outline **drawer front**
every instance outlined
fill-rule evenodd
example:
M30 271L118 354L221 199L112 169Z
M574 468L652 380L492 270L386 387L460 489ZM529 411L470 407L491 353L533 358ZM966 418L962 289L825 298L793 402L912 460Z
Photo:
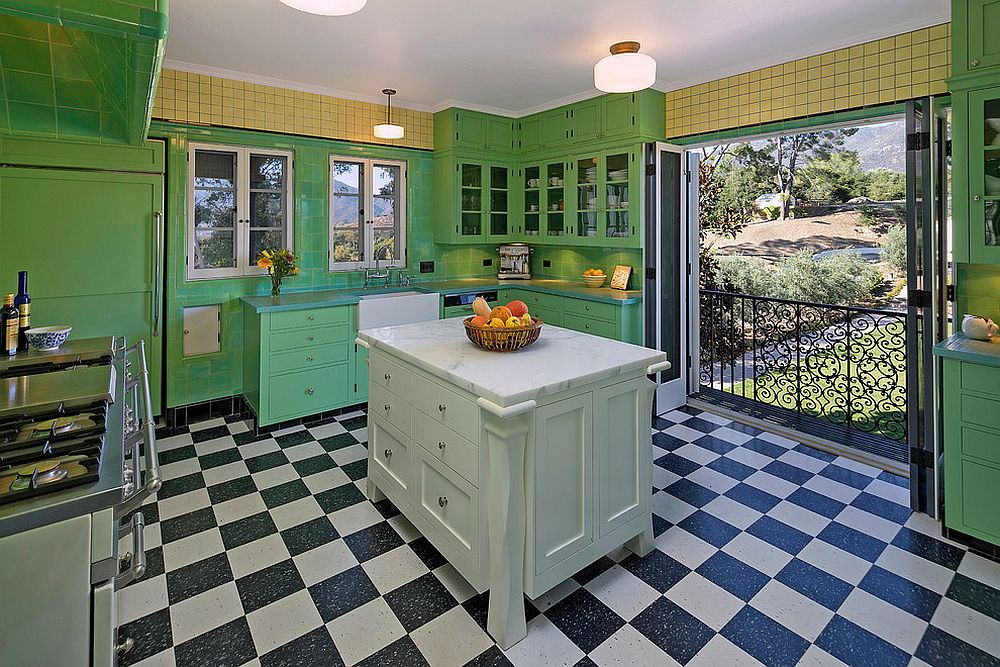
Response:
M961 420L965 423L983 426L1000 431L1000 401L980 397L971 395L963 394L961 398Z
M961 429L962 451L963 455L979 458L1000 465L1000 433L986 431L963 425Z
M283 375L273 376L269 379L269 408L271 420L314 414L336 405L346 404L349 393L349 369L347 364L330 366Z
M961 387L964 389L991 394L995 394L1000 386L1000 368L997 368L964 362L961 365Z
M965 526L978 530L1000 539L1000 512L997 508L997 490L1000 486L1000 468L990 466L963 459L961 463L961 477L962 519Z
M596 302L580 299L565 299L564 311L567 316L573 315L591 318L603 319L613 322L617 321L620 306L612 304Z
M418 410L413 415L414 438L431 456L444 463L457 472L474 486L478 487L479 477L479 448L470 441L432 419Z
M377 385L370 386L369 407L369 414L375 414L384 419L406 436L410 436L411 407L407 402L393 393Z
M533 308L529 304L529 314L533 317L539 319L544 323L550 324L554 326L563 326L563 315L560 310L544 308L541 307Z
M415 397L415 407L422 411L434 421L447 427L471 441L478 442L479 438L479 409L477 404L460 396L454 392L430 381L420 385L420 391L412 393Z
M419 515L442 535L461 557L474 563L478 562L479 536L479 508L478 491L461 477L418 447L414 452L416 480L416 508Z
M381 418L377 416L369 420L369 464L377 470L404 495L410 487L411 477L411 453L408 444L404 438L397 437Z
M411 396L414 380L413 374L398 364L386 358L380 354L370 355L370 378L372 383L388 390L399 396Z
M336 324L350 324L350 306L333 307L277 312L270 314L270 332L299 328L322 326Z
M294 350L306 347L312 347L348 341L350 335L349 326L345 324L333 326L294 330L271 334L269 338L270 352L278 352Z
M618 329L616 324L608 321L584 317L567 315L564 322L564 326L571 329L582 332L613 339L618 339Z
M561 311L563 308L563 297L535 292L521 292L522 299L529 307L529 312L531 312L531 307L534 306L547 309Z
M326 365L347 362L349 354L349 347L346 341L338 343L310 348L305 348L287 352L271 354L269 358L269 365L271 374L282 373L288 371L312 368Z
M461 317L463 319L474 315L474 310L472 305L466 305L462 306L452 306L444 309L444 319L457 318Z

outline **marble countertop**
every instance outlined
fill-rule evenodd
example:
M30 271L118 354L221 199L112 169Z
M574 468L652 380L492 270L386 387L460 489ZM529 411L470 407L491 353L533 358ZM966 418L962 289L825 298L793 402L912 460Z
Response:
M937 356L986 365L1000 367L1000 336L994 336L988 341L980 341L968 338L963 333L956 333L934 346L934 354Z
M397 292L417 291L428 293L463 293L487 289L520 289L620 305L642 302L642 290L613 290L609 288L588 288L580 281L550 279L510 280L501 281L495 278L471 278L454 280L419 282L407 287L361 289L357 288L287 292L277 297L266 295L242 297L242 301L259 313L356 304L364 295Z
M467 338L461 320L450 319L359 331L358 336L374 350L385 351L443 380L503 407L561 392L580 386L626 374L634 375L651 365L666 360L666 353L545 324L537 342L517 352L507 353L490 352L474 346Z

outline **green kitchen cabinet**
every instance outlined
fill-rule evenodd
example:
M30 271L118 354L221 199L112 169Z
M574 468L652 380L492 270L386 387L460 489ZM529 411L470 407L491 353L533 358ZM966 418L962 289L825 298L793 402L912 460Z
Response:
M570 107L568 120L569 138L572 142L583 142L594 141L602 137L602 103L600 98L579 103Z
M244 395L254 412L258 426L265 426L347 406L365 400L367 384L367 370L362 371L364 362L355 343L356 331L356 305L259 312L251 305L244 303Z
M522 289L511 288L509 298L522 300L527 304L530 314L546 323L625 342L641 345L643 336L641 320L642 316L641 302L623 304L600 302L587 299L563 296Z
M514 169L510 163L479 160L450 155L436 156L434 163L434 178L435 238L436 242L457 244L468 243L503 242L511 240L522 225L519 209L521 193L514 179Z
M573 201L568 241L576 245L599 245L603 247L638 247L640 242L638 221L640 208L637 194L640 188L638 163L639 148L620 149L597 153L585 153L574 158L571 169Z
M1000 0L952 0L952 48L953 52L952 77L959 77L978 74L1000 65Z
M542 172L544 178L542 185L544 191L543 200L545 205L541 231L537 242L544 243L558 243L568 232L567 213L566 209L567 201L566 193L568 189L567 182L569 175L569 164L562 160L548 161L543 165Z
M540 144L542 148L555 148L568 142L568 110L561 108L541 113L540 136Z
M516 137L518 150L523 153L529 153L534 152L541 148L541 131L542 119L540 115L534 115L519 120L517 123Z
M440 150L456 150L468 152L481 152L486 151L492 154L510 155L515 149L515 121L510 118L461 109L451 108L435 114L435 149Z
M515 121L506 117L492 116L488 116L486 121L487 125L486 142L485 149L492 154L509 155L513 153L515 148Z
M486 192L488 208L486 212L487 226L487 241L501 243L509 241L518 231L517 227L521 217L516 215L515 198L516 190L512 167L508 164L488 164L486 168L487 187Z
M1000 367L947 358L943 360L944 442L944 466L945 490L944 522L947 527L996 545L1000 545L1000 479Z
M522 225L519 236L529 242L537 241L542 229L542 220L545 215L545 189L542 185L544 169L542 164L525 165L518 169L521 196L519 202L523 211Z
M144 339L155 415L161 412L163 306L163 175L60 169L1 167L0 172L0 246L4 251L4 261L0 262L0 285L7 291L15 292L18 270L28 270L33 326L62 325L72 326L74 339L102 336L124 336L130 345ZM162 165L162 144L156 144L159 157Z
M956 151L956 158L967 164L967 180L955 187L956 222L967 221L967 228L956 234L956 258L976 263L1000 263L1000 87L974 90L956 95L955 114L966 114L967 123L957 135L964 138L960 149ZM967 248L958 249L960 243L967 244Z

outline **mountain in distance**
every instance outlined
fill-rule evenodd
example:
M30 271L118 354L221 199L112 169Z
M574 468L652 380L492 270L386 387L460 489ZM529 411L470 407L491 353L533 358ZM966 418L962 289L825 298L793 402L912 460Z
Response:
M888 122L861 126L855 134L845 140L844 149L858 152L862 171L868 172L878 168L883 168L897 172L904 173L906 168L905 157L905 124L902 119Z
M347 206L343 206L335 209L333 222L335 227L346 226L354 226L357 221L357 211L353 207ZM392 204L391 200L384 198L376 197L374 204L375 211L374 212L376 219L391 215L392 211ZM334 193L343 194L357 194L358 190L357 187L339 180L334 176ZM371 219L366 212L365 219Z

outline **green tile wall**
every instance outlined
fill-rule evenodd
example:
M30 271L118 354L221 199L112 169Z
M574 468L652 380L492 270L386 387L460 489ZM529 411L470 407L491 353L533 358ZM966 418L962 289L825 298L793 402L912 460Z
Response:
M599 247L558 247L534 246L532 258L532 274L539 277L560 278L579 280L585 270L591 268L602 268L609 276L613 273L614 267L619 264L633 267L633 274L629 284L629 289L640 289L639 278L642 265L642 251L638 249L607 250ZM552 263L549 268L544 267L544 260L548 260Z
M365 145L248 131L154 122L150 135L167 140L166 220L168 245L166 263L167 291L165 322L168 408L240 393L242 386L242 312L239 299L245 295L269 293L269 281L261 277L191 281L185 280L187 151L189 141L224 143L288 149L295 151L294 188L295 206L294 223L296 252L302 259L301 275L286 280L282 291L291 291L356 287L363 285L363 272L332 272L327 271L329 155L333 154L367 156L406 160L408 164L408 260L415 279L426 280L496 274L496 266L483 267L484 258L496 258L495 246L451 247L436 245L433 240L431 202L432 154L427 151ZM181 325L184 306L222 304L222 348L220 353L183 359ZM435 272L428 274L415 274L420 261L434 260Z
M966 313L989 317L995 321L1000 321L1000 266L994 265L964 264L957 264L957 317L956 326L960 326L961 316Z

